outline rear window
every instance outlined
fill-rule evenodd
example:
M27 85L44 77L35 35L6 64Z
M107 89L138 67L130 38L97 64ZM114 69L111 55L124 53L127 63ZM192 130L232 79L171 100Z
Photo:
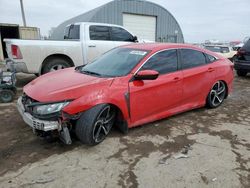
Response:
M71 25L65 29L65 32L64 39L80 39L80 25Z

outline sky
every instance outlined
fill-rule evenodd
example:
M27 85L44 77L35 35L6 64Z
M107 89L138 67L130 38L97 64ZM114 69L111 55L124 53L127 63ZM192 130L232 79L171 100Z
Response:
M221 41L226 41L243 40L246 36L250 36L250 0L173 0L151 0L154 2L166 8L177 20L181 27L184 36L185 42L203 42L209 39L217 39ZM111 1L112 0L33 0L23 0L27 25L30 26L39 27L42 35L47 35L51 27L55 27L64 21ZM22 25L22 19L20 5L20 0L0 0L0 23L10 23Z

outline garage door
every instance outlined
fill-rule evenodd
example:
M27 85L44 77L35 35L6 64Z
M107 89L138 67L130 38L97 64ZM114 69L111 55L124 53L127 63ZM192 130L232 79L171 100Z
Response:
M123 26L137 36L138 38L153 41L155 41L156 31L156 17L152 16L146 16L130 14L123 14Z

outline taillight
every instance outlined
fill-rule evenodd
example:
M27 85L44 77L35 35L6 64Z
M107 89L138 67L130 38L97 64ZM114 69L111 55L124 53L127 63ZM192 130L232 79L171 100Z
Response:
M22 59L22 55L20 50L18 46L16 45L11 45L11 50L13 59Z

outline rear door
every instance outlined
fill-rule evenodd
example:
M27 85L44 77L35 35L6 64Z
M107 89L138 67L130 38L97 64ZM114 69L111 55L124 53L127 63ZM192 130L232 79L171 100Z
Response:
M155 80L133 81L129 83L130 97L131 117L132 123L138 124L154 120L159 118L168 111L175 108L181 100L182 94L182 72L178 69L177 50L167 50L158 53L154 55L144 64L140 70L155 70L160 73L159 77Z
M87 58L87 63L92 62L93 60L114 47L114 44L112 40L111 39L110 28L109 26L93 25L88 26L87 24L86 30L85 30L89 37L85 38L85 42Z
M207 63L207 61L206 57L204 53L196 50L190 49L180 49L179 51L181 59L181 64L183 72L183 102L182 100L183 105L187 108L197 107L198 106L205 102L207 96L213 84L215 76L215 70L212 63Z

